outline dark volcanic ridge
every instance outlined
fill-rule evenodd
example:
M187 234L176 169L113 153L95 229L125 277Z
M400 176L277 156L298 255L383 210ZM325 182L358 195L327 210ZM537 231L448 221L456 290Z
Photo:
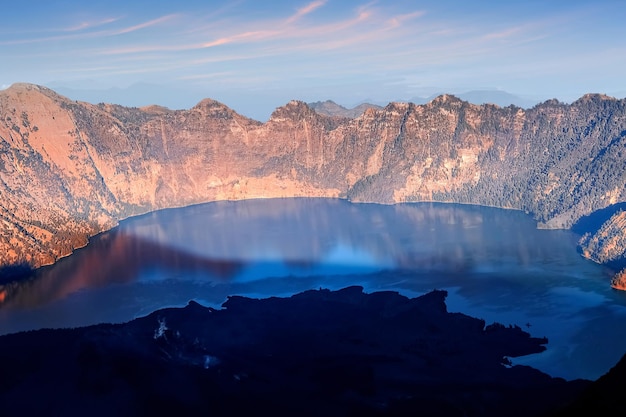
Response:
M359 202L393 203L419 201L455 202L518 209L530 213L543 228L570 228L582 218L601 211L614 214L587 231L581 242L582 255L615 268L626 261L626 223L616 208L626 202L626 101L591 93L568 105L552 99L528 109L471 104L448 94L440 96L426 104L392 103L383 108L369 108L356 118L326 116L297 100L277 109L265 124L243 117L217 101L205 99L189 110L172 110L157 106L136 108L72 101L44 87L18 83L0 93L0 266L48 265L87 243L89 237L113 227L120 219L158 209L218 200L276 197L334 197Z
M363 293L361 286L336 291L312 290L286 298L251 299L237 296L229 297L220 311L191 302L184 308L163 309L125 324L104 324L75 329L33 331L0 337L0 356L3 360L0 394L3 415L39 415L52 412L58 415L150 415L170 413L181 415L249 415L253 414L329 416L360 415L531 416L553 410L574 400L590 382L556 379L527 366L509 366L509 358L543 351L548 340L532 337L517 326L485 325L485 321L457 313L446 312L445 291L436 291L411 299L394 292Z

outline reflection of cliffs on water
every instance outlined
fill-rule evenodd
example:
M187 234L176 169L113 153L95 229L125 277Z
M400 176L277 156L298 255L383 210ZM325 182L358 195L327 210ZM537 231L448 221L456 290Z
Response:
M89 246L51 266L39 269L27 280L10 282L0 286L0 308L16 308L29 309L58 300L78 291L131 282L137 279L142 269L149 268L161 268L173 270L191 270L203 272L215 279L225 279L233 275L241 266L236 262L223 260L214 260L175 250L167 245L161 245L155 242L143 240L122 230L116 229L93 239Z
M413 268L456 269L473 265L498 252L506 259L516 261L523 265L541 258L555 248L550 242L563 236L535 229L535 222L524 213L475 206L429 203L388 205L366 204L352 204L343 200L325 199L269 199L232 202L218 202L188 208L184 210L168 210L152 213L133 220L132 232L143 239L172 245L178 249L218 259L230 259L245 262L264 260L279 260L304 264L330 261L339 263L364 262L397 268ZM353 248L357 253L342 253L341 248ZM527 238L529 233L537 234L535 241Z

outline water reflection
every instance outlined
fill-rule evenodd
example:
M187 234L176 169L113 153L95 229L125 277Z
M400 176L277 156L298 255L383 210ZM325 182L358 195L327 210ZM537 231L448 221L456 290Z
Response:
M183 305L190 299L217 306L231 293L258 297L282 296L320 286L335 289L358 283L370 291L392 289L413 296L438 287L449 290L448 309L503 323L530 324L532 334L550 338L548 353L528 360L541 369L566 377L594 377L608 370L606 362L620 359L614 355L626 351L626 333L614 328L625 313L623 294L610 291L604 269L579 257L575 248L576 236L570 232L537 230L534 221L520 212L472 206L433 204L372 205L325 199L278 199L215 203L157 212L125 221L118 228L93 239L88 246L53 266L38 270L30 280L0 286L0 334L35 328L85 325L105 321L125 321L164 306ZM582 357L592 349L578 334L593 323L611 335L611 353L593 360Z
M468 206L429 204L384 206L367 204L354 205L341 200L299 199L280 199L276 200L253 200L241 202L222 202L199 206L183 211L177 210L154 213L138 219L132 226L132 233L141 238L201 256L217 259L231 259L247 262L274 260L289 262L325 262L331 254L343 248L361 253L365 262L374 262L385 267L408 269L418 268L452 270L463 270L498 259L505 263L512 261L525 267L542 260L558 261L569 258L570 246L559 243L563 238L574 240L571 234L540 231L535 229L535 223L522 213ZM529 230L537 239L529 239ZM188 226L190 222L194 225L191 231Z

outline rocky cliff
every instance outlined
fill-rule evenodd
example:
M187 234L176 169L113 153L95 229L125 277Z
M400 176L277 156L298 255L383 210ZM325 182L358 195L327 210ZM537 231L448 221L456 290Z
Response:
M371 202L439 201L481 204L524 210L534 215L542 227L569 228L583 217L626 201L626 101L599 95L586 95L570 105L551 100L527 110L512 106L474 105L444 94L427 104L391 103L383 109L368 109L356 119L321 116L303 102L293 101L275 111L266 124L245 118L222 104L207 98L189 110L174 111L157 106L130 108L106 104L95 105L69 100L44 87L18 83L0 94L0 265L23 263L38 266L52 262L86 243L89 236L114 226L122 218L156 209L223 199L298 196L338 197ZM625 222L614 222L623 233ZM599 226L588 235L590 240L603 225Z

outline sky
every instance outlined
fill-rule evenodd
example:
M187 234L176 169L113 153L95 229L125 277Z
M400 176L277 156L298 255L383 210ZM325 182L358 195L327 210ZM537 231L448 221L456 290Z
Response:
M205 97L219 100L241 113L259 120L266 120L274 109L294 99L310 102L330 99L349 108L365 101L382 104L392 101L406 101L439 93L460 93L473 90L500 90L538 101L555 98L568 103L587 93L603 93L623 98L626 94L626 9L622 0L543 0L471 2L464 0L298 0L262 2L254 0L166 0L29 1L13 2L0 13L0 89L19 81L45 85L72 98L95 102L105 101L132 106L158 104L173 108L189 108Z

